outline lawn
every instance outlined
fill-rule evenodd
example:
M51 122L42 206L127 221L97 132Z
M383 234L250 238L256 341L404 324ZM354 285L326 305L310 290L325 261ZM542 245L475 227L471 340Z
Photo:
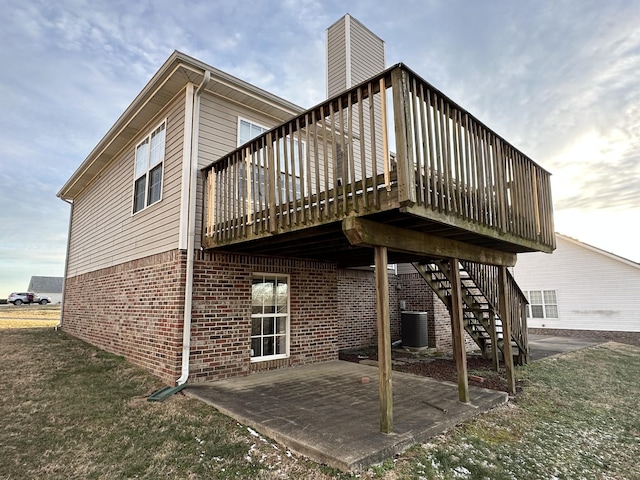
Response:
M357 476L343 474L305 459L199 402L179 394L161 403L147 402L146 397L162 385L157 380L117 356L110 355L53 329L34 329L4 329L0 334L0 424L4 426L0 441L0 479L51 478L92 478L109 479L132 478L259 478L328 479L333 478L438 479L479 478L552 479L627 479L640 478L640 414L638 407L640 368L640 348L612 343L537 362L516 371L526 387L514 401L398 457Z
M58 324L60 316L60 305L54 305L43 306L37 305L25 305L19 306L7 305L0 307L0 330L12 328L24 328L53 327Z

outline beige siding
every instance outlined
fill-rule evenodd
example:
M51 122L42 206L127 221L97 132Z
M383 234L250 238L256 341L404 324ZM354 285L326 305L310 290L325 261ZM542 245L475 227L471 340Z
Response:
M620 331L640 332L640 266L564 237L556 236L557 248L553 254L535 253L520 254L514 272L514 276L522 291L541 290L556 290L559 318L528 318L528 325L532 328Z
M350 41L351 55L351 64L349 67L351 70L351 84L356 85L381 72L385 68L384 47L384 42L371 32L359 22L352 18L350 24L350 29L351 37Z
M178 242L183 146L184 113L185 95L180 95L139 134L97 178L74 199L68 273L70 277L177 248ZM162 197L159 202L132 216L135 145L166 117L167 121Z
M328 96L331 97L347 89L348 87L346 78L347 62L347 56L345 32L345 19L348 17L344 17L327 29L326 50L327 48L327 88Z
M278 119L268 116L222 97L207 92L201 96L200 119L200 130L198 152L198 165L201 169L234 150L238 147L238 128L239 118L270 128L282 124L285 118ZM202 173L198 175L198 185L196 215L196 248L200 248L203 208L203 185L204 179Z

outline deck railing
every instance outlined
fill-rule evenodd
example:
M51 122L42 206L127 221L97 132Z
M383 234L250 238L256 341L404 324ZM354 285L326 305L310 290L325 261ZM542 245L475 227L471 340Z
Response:
M362 215L399 208L452 225L474 225L476 231L546 251L554 248L553 224L549 173L403 65L397 65L255 138L206 168L205 245L216 246L339 220L351 214Z
M507 270L507 303L509 310L509 316L511 320L511 335L518 345L522 354L526 356L528 347L527 324L526 307L528 303L526 297L511 274ZM478 288L489 303L490 307L496 312L499 312L499 288L498 271L499 267L492 265L488 265L467 261L461 261L460 263Z

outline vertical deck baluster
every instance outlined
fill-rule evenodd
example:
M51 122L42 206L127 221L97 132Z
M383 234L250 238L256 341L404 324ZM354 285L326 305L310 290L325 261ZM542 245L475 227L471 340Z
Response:
M391 191L390 172L390 164L389 155L388 136L387 117L386 94L386 83L384 78L381 78L379 82L380 108L381 112L382 128L381 134L382 136L382 147L384 175L386 189L387 193ZM393 119L397 122L399 119Z
M348 199L347 192L348 174L347 169L348 163L345 146L344 109L342 97L339 97L337 111L339 119L338 120L338 126L339 142L336 142L335 161L336 169L338 178L341 178L341 185L336 185L336 197L341 199L342 208L337 207L337 216L346 215L348 211ZM340 155L340 165L338 165L338 152Z
M363 102L362 87L358 87L357 92L358 127L359 145L359 156L361 167L363 206L364 210L367 211L369 207L369 197L367 185L368 174L367 169L367 156L365 150L365 134L364 119Z
M428 115L428 111L426 108L424 90L422 82L420 82L418 92L418 103L420 114L420 121L422 141L422 170L418 172L419 176L419 187L421 191L421 199L424 205L428 206L432 205L429 183L429 170L430 166L429 149L430 140L428 137L426 121L426 115Z
M327 220L330 216L330 207L329 192L330 188L329 175L329 162L328 141L327 114L323 111L323 107L321 107L322 126L323 144L323 156L324 176L323 181L324 199L323 218Z
M458 127L458 109L454 107L452 110L452 114L450 118L454 164L455 178L453 184L453 195L456 202L456 214L460 216L464 217L463 196L460 194L463 187L461 179L461 171L460 164L461 160L460 147L460 141Z
M440 127L441 119L437 95L434 91L433 96L433 116L434 128L436 171L437 187L436 189L438 202L438 210L441 212L445 211L444 180L444 171L442 150L441 143L441 125Z
M290 128L290 134L289 143L290 153L289 157L290 162L292 191L291 192L292 204L293 224L297 226L299 225L298 211L298 198L302 190L302 171L300 167L300 158L298 155L298 162L296 162L296 152L294 135L298 135L299 129L299 118L297 118L295 128L293 122L289 122ZM300 191L298 190L298 186L300 187Z
M321 208L321 194L320 171L319 152L318 123L319 119L316 119L316 112L315 110L311 112L311 117L313 128L313 142L314 164L315 181L316 217L317 221L321 220L322 213ZM310 191L310 199L314 193ZM322 112L322 107L320 107L320 112Z
M269 225L268 229L270 233L275 234L278 230L278 226L276 212L276 180L275 176L279 176L276 172L274 153L274 143L273 134L276 132L267 132L267 166L265 174L265 189L268 193L268 197L267 199L269 211Z
M412 102L411 106L412 110L413 124L413 143L415 155L414 156L414 168L409 173L409 177L412 187L416 193L415 197L417 205L424 205L424 181L422 172L424 169L424 156L423 143L420 139L422 131L420 127L420 117L419 113L421 109L421 102L419 101L417 83L415 78L412 78L410 91Z
M438 197L437 168L437 159L435 145L437 142L436 136L434 130L434 108L432 104L432 94L430 90L426 88L426 103L427 137L429 150L428 152L429 176L428 180L430 185L430 203L433 210L438 209L440 203Z
M306 167L306 161L304 157L302 134L300 118L296 118L297 150L297 165L300 176L300 193L296 192L294 196L296 199L295 209L300 208L299 220L302 224L306 224L306 214L307 210L305 205L306 203L306 178L308 175ZM295 145L292 139L292 147ZM306 113L305 115L305 121L306 119Z
M376 210L380 208L380 202L379 197L377 175L378 177L377 152L377 146L375 128L375 113L374 90L372 82L368 82L368 91L369 117L370 136L371 140L370 146L371 152L372 170L373 194L374 206Z
M350 179L352 204L352 209L355 213L359 211L357 193L357 177L355 164L353 140L353 104L352 93L349 93L348 97L347 114L347 145L349 165L350 173L348 173L348 178Z

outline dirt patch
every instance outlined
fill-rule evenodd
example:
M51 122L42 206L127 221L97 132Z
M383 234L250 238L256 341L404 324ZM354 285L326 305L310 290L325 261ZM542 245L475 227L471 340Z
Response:
M449 355L440 352L428 351L424 353L414 353L401 349L392 349L392 370L433 378L437 380L457 383L457 371L454 359ZM479 353L468 353L467 358L467 367L470 385L485 388L507 392L507 383L504 368L497 371L492 370L492 361L484 358ZM364 361L377 361L377 349L373 347L366 347L355 350L346 350L339 353L339 359L358 363ZM516 392L521 390L520 382L516 381Z

